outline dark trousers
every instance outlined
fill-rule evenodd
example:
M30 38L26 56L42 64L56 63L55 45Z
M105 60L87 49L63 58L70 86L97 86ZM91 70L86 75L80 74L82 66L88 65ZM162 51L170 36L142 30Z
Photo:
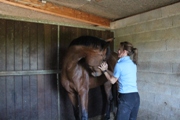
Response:
M140 99L139 95L136 91L135 93L119 94L118 97L118 107L117 111L116 120L135 120L137 119L138 109L139 111Z

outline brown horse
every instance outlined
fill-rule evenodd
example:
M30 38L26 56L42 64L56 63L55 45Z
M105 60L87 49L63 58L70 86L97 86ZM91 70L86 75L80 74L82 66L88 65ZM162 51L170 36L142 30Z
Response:
M105 90L107 97L107 104L110 105L110 103L113 98L111 90L112 86L111 84L105 77L98 68L99 65L105 60L107 61L109 65L109 69L113 70L115 64L117 60L117 55L114 54L116 53L110 54L109 43L104 40L95 37L89 36L82 36L72 41L68 49L63 61L61 75L61 82L63 86L66 90L71 101L73 106L74 113L76 120L80 120L79 113L79 107L78 96L80 100L81 112L81 120L87 120L88 118L88 95L89 89L99 86L104 84ZM106 114L106 115L107 120L110 116L110 107L107 107Z

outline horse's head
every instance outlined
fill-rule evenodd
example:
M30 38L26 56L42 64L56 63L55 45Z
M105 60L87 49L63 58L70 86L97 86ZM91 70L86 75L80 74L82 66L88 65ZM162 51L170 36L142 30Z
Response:
M71 42L69 46L78 46L76 45L85 46L86 48L86 61L89 66L96 66L101 64L103 60L105 60L110 56L110 52L109 43L113 40L112 38L105 40L92 36L82 36L80 37L75 39ZM85 48L84 51L85 53Z
M90 47L90 49L86 51L86 54L85 59L87 64L91 67L99 66L106 58L107 49L100 50L98 49L91 49Z
M108 60L107 59L110 54L110 50L109 46L110 42L114 39L109 39L105 40L92 36L82 36L78 38L73 40L70 44L69 47L74 46L82 46L83 49L82 50L79 54L83 52L84 54L82 58L85 59L86 64L88 65L90 69L94 70L95 68L95 71L99 70L98 67L104 60Z

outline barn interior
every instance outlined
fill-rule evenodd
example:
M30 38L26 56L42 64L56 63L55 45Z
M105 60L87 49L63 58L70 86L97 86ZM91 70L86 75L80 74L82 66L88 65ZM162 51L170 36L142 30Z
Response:
M105 39L111 38L115 38L111 45L112 51L117 51L120 41L128 41L138 48L139 55L138 74L138 88L141 99L141 103L138 115L138 120L179 120L180 116L180 105L179 101L180 95L180 59L179 55L180 49L180 4L179 0L163 0L159 1L151 0L116 0L111 1L107 0L0 0L0 77L0 120L19 120L23 119L40 120L73 120L74 118L71 104L66 92L59 83L62 60L63 54L61 50L65 50L72 40L82 35L90 35ZM89 95L89 119L101 120L105 110L105 94L102 86L90 90Z

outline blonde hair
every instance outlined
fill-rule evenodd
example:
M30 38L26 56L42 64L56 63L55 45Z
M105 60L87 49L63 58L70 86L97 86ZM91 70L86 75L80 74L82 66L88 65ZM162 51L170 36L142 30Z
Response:
M128 56L134 55L133 56L133 61L137 66L138 62L138 49L133 47L134 46L130 43L126 41L124 42L120 42L120 45L122 50L126 50L128 52Z

